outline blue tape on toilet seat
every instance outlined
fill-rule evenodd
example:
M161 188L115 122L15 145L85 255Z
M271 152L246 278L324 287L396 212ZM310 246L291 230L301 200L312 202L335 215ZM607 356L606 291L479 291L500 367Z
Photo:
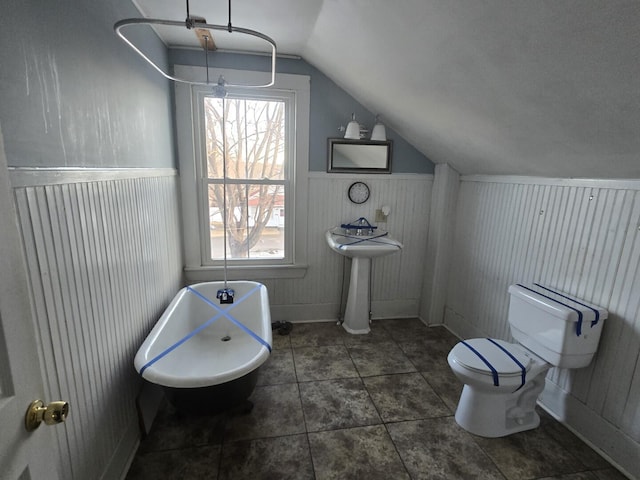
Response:
M526 381L526 367L510 352L496 341L490 338L486 339L493 344L501 350L515 362L521 370L521 384L516 391L523 387Z
M212 317L206 322L189 333L146 363L140 370L140 375L142 375L146 369L193 337L223 316L243 330L266 347L271 352L272 348L268 343L228 313L228 311L234 308L248 298L249 296L262 287L262 285L259 285L254 288L238 299L227 310L223 310L201 294L189 286L185 287L188 291L193 293L214 308L218 313Z
M478 350L473 347L468 343L464 341L460 341L473 352L485 363L492 373L494 386L499 386L499 376L497 371L494 367Z

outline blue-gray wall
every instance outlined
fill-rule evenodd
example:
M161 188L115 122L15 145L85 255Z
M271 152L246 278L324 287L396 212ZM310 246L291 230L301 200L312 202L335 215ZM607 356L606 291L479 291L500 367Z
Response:
M171 120L172 111L169 82L143 63L113 32L113 24L122 18L140 16L129 0L113 0L106 2L95 0L4 0L0 17L0 119L9 167L175 167L174 147ZM146 49L158 60L167 63L167 54L164 45L150 32L135 33Z
M367 110L352 97L316 68L301 59L279 58L276 63L277 73L303 74L311 77L310 155L309 164L310 171L325 171L327 162L327 137L339 137L344 134L337 130L341 125L346 126L353 111L358 120L371 128L374 123L375 115ZM394 173L434 173L434 164L393 130L387 127L387 137L394 141L392 169ZM270 71L270 57L239 54L219 53L211 53L208 61L211 67ZM173 65L204 65L204 55L202 51L183 49L171 49L169 53L169 62Z

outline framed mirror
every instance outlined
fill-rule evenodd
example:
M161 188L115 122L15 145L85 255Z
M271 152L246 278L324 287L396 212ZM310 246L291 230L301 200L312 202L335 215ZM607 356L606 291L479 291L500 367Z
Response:
M328 138L328 159L327 172L332 173L347 173L351 172L364 173L391 173L392 147L392 140L382 141L352 140L341 138Z

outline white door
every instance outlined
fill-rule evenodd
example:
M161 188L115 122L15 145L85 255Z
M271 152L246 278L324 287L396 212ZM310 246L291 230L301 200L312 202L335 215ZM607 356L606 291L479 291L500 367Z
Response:
M9 181L1 129L0 132L0 479L5 480L56 480L60 477L56 471L57 444L52 428L64 428L64 424L52 427L43 424L30 434L25 427L25 414L31 402L40 399L44 401L57 400L43 398L44 389L39 366L39 355L34 334L34 323L31 316L25 264L18 231L15 209Z

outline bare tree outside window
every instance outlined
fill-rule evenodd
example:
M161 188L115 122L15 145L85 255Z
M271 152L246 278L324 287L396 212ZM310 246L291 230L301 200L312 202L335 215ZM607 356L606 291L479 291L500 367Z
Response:
M227 257L233 259L270 257L284 258L284 199L287 176L285 169L285 105L283 101L245 98L222 98L204 97L205 132L209 211L211 235L211 259L223 258L223 219L227 227ZM223 166L226 162L226 189L223 185ZM226 212L223 206L223 196L226 190Z

